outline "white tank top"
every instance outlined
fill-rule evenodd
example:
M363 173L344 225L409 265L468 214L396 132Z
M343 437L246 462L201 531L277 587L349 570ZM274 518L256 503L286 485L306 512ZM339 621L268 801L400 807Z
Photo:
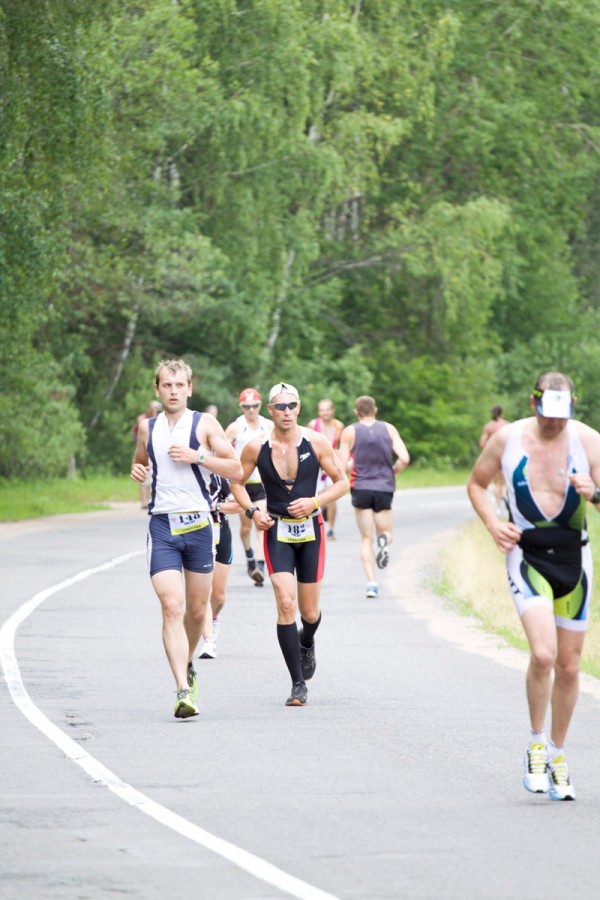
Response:
M197 441L192 434L194 415L192 410L186 409L171 431L166 415L161 412L157 417L149 438L148 451L152 466L152 495L148 510L153 514L162 514L176 512L210 512L210 472L201 466L174 462L168 454L168 448L174 444L197 446Z
M237 434L233 443L236 454L239 458L245 445L255 439L260 438L264 439L265 436L270 435L274 423L259 414L257 427L253 429L248 424L243 414L235 421L239 424ZM261 480L258 468L255 468L246 484L260 484Z

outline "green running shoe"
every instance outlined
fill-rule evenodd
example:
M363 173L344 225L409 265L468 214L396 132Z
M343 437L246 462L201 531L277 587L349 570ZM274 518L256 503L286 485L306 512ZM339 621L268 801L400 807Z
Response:
M177 700L174 711L174 717L184 719L195 716L199 714L192 692L189 688L182 688L177 691Z
M187 681L194 700L196 702L198 698L198 686L197 675L194 668L192 663L190 662L187 669Z

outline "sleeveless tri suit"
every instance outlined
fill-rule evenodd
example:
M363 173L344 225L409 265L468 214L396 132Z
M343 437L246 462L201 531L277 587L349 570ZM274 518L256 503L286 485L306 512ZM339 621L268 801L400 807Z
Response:
M308 517L298 519L290 517L287 507L294 499L316 496L320 467L306 428L300 428L300 439L296 447L298 458L297 476L292 486L287 486L273 465L270 438L265 438L258 455L257 466L266 492L267 510L276 523L265 533L264 543L266 564L270 574L284 572L296 573L299 583L312 583L322 580L325 558L325 527L322 513L318 509Z
M585 525L586 501L569 482L568 475L577 472L590 472L589 463L574 422L570 419L567 424L568 444L568 457L563 506L554 517L548 518L540 508L530 487L527 475L528 456L521 441L525 420L518 420L508 426L510 430L502 458L502 468L507 487L510 518L523 532L520 542L507 556L507 574L519 616L532 606L543 605L553 610L557 626L570 630L584 631L587 627L592 579L592 558Z

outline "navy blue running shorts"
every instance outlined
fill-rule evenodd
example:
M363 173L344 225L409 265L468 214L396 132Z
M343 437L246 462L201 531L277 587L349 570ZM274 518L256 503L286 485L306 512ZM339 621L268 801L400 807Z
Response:
M375 491L351 488L351 498L352 506L359 509L371 509L376 512L392 509L393 492Z
M181 534L171 534L168 514L156 514L151 516L147 536L147 557L150 576L166 570L184 570L200 573L211 573L214 568L214 556L212 526L209 519L207 525L197 530Z

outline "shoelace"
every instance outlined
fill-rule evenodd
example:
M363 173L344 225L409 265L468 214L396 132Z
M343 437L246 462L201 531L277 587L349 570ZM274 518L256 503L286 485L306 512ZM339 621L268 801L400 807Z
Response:
M560 755L551 763L550 768L553 780L556 785L567 786L570 784L568 769L564 756Z
M528 751L528 770L530 774L545 774L547 767L546 747L542 744L532 744Z

